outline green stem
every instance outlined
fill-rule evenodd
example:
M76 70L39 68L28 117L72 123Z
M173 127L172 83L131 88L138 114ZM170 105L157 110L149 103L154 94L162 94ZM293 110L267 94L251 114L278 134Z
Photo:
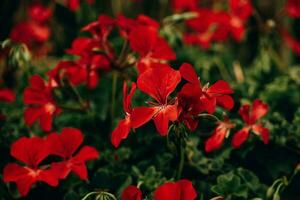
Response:
M180 158L178 168L177 176L177 180L179 180L181 177L184 165L185 154L184 149L182 142L182 138L178 139L180 140L179 145L178 151Z
M198 114L198 117L210 117L216 120L217 121L221 121L219 118L214 115L205 113L201 113L203 114Z
M129 46L129 42L126 38L123 44L121 52L118 59L117 58L117 62L116 62L119 68L120 67L121 69L124 59L126 62L126 57L125 57Z
M81 106L85 108L86 106L86 104L82 98L77 90L72 83L68 80L68 84L71 89L72 92Z
M114 119L114 112L115 104L116 92L117 84L118 74L115 70L112 74L112 95L111 110L111 118Z

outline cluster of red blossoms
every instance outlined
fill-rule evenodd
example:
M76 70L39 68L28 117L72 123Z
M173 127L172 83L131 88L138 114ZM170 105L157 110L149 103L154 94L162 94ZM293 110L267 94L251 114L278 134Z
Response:
M51 186L57 186L60 179L65 179L73 171L81 180L88 180L88 175L85 162L99 157L99 154L96 149L90 146L84 146L80 148L83 142L83 136L80 130L72 128L64 128L60 134L54 132L43 138L35 136L30 138L26 137L22 137L12 144L10 154L23 164L21 165L14 163L10 163L5 166L3 174L3 178L4 182L15 182L21 195L23 196L27 195L32 185L39 181L46 183ZM50 156L57 156L61 158L60 162L45 163L44 161Z
M49 39L51 35L51 31L48 22L53 14L51 9L40 4L34 4L29 7L27 12L28 18L27 20L21 22L14 26L10 34L10 38L14 41L26 44L29 49L33 51L38 55L43 55L47 53L50 48L45 44Z
M214 114L217 105L229 111L234 105L234 101L230 95L234 92L226 81L220 80L210 86L208 83L202 87L200 80L192 66L184 62L178 70L173 69L167 65L161 65L158 67L154 67L140 74L137 80L137 84L131 82L131 88L129 92L125 81L123 91L123 107L125 114L125 118L120 121L118 125L112 133L111 141L115 148L119 146L121 141L127 138L131 129L139 127L153 119L155 125L158 132L162 136L167 136L170 122L177 123L182 123L191 131L195 131L198 125L199 116L203 113ZM262 137L263 141L267 144L269 140L269 131L260 124L256 122L268 112L268 106L259 100L255 100L252 107L249 105L243 105L239 112L243 119L246 125L243 129L235 134L232 141L232 146L236 148L246 141L249 135L250 130ZM218 122L217 126L212 135L205 143L205 148L207 152L220 148L226 136L228 136L230 130L236 126L226 117L223 121ZM136 88L147 94L156 101L147 102L148 106L143 106L132 108L131 101ZM183 78L185 83L177 94L172 99L170 96L175 90Z
M36 75L29 78L29 86L25 89L23 98L26 109L24 113L25 122L29 127L38 121L42 130L46 132L52 131L53 118L61 113L64 108L55 101L54 89L64 88L67 82L72 88L84 83L90 89L97 87L101 73L107 73L111 71L122 73L128 68L134 66L138 75L136 83L132 82L129 87L125 80L123 88L123 106L125 118L121 120L111 135L111 142L117 148L121 141L127 138L131 129L136 129L153 120L158 133L162 136L168 135L170 123L176 124L183 124L191 131L195 131L198 126L198 118L204 113L211 115L215 113L217 106L229 111L233 108L234 102L231 96L234 92L226 81L220 80L211 85L208 83L203 85L191 64L183 63L178 70L172 68L167 62L176 59L176 54L164 39L159 34L160 24L145 15L140 15L135 19L130 19L121 15L114 19L105 15L100 15L97 21L93 22L82 28L82 32L88 32L90 36L76 38L67 53L74 56L74 60L68 60L60 61L55 68L47 73L48 81L43 80L40 76ZM39 181L44 182L52 186L57 186L60 179L65 179L71 171L84 180L88 179L85 161L98 158L99 154L93 147L84 146L78 151L83 141L82 133L78 129L64 128L61 134L51 133L45 137L20 138L11 146L11 155L23 164L10 163L5 167L3 178L5 182L15 182L21 194L26 195L33 184ZM255 100L252 106L248 105L241 106L240 113L246 126L235 134L232 141L233 147L237 148L248 138L251 131L261 136L265 144L269 141L269 131L257 121L268 112L268 106L259 100ZM154 194L154 199L196 199L196 193L190 181L182 180L175 183L167 183L157 188ZM205 148L207 152L220 148L225 138L234 126L226 117L223 122L219 121L211 137L206 141ZM146 104L134 107L131 103L136 88L153 99ZM123 40L122 51L117 55L109 36L116 31ZM141 199L142 194L138 189L131 186L123 192L122 199ZM232 5L236 10L228 14L232 19L236 17L243 26L244 15L237 12L240 5L231 0ZM61 162L47 163L49 156L57 156L61 158ZM0 99L9 100L14 99L4 92ZM218 27L211 28L211 21L207 28L214 33L218 33ZM44 23L48 16L40 20Z
M154 195L154 200L192 200L196 199L197 195L196 191L193 186L191 181L183 179L176 182L168 182L160 186L155 190ZM141 190L136 187L137 186L129 185L122 193L121 200L142 200L142 194Z
M228 0L228 10L211 8L204 8L199 6L199 0L173 0L173 9L178 12L185 11L192 11L198 14L196 18L186 21L186 24L190 31L184 34L184 41L189 44L197 45L205 49L209 48L212 42L221 42L226 41L229 37L231 35L235 41L240 42L245 36L246 28L245 26L249 18L252 14L253 8L250 0Z

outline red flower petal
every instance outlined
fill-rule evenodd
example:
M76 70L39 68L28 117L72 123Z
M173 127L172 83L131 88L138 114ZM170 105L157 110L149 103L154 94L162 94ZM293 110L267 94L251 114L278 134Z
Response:
M99 153L94 147L90 146L83 146L77 154L72 158L72 162L75 163L81 163L91 160L100 158L99 157Z
M45 83L43 79L38 75L35 75L31 76L29 80L30 86L32 89L43 90L45 89Z
M187 63L183 63L180 67L180 69L179 70L182 77L183 78L189 82L194 84L198 84L199 85L200 83L198 79L198 77L194 69L191 65Z
M72 168L71 166L73 172L77 175L78 175L79 178L83 180L88 180L88 174L87 169L85 163L77 163L73 165L72 164Z
M51 130L52 128L52 124L53 118L52 114L48 113L45 113L41 115L40 120L40 125L42 130L46 132L52 131Z
M80 130L73 128L64 128L61 133L60 135L56 133L51 133L53 134L48 135L47 140L48 141L50 146L51 146L51 153L66 159L71 157L83 142L83 136Z
M239 114L240 114L244 122L248 124L251 124L250 119L250 107L251 109L250 105L246 104L246 105L241 106L239 110Z
M207 139L205 143L205 150L206 152L210 152L214 150L219 149L223 143L223 142L228 131L222 124L221 124L217 126L210 138Z
M254 132L259 135L262 139L264 143L264 144L268 144L269 142L269 134L270 134L268 129L263 127L260 125L253 125L252 128L253 132Z
M30 138L24 137L22 137L12 144L11 148L11 152L10 152L12 156L26 164L31 167L37 167L41 161L45 159L50 153L47 147L48 147L46 141L42 138L36 137Z
M20 166L20 165L13 163L9 163L4 167L3 176L3 180L4 182L8 182L17 181L20 177L25 176L26 176L27 173L28 175L29 169Z
M180 186L175 183L171 182L170 182L162 185L157 188L154 193L154 200L174 200L178 199L179 196L180 198Z
M44 5L38 4L34 4L29 7L29 13L28 13L30 17L33 21L35 21L39 23L44 23L48 20L49 20L52 15L52 10L49 8L42 6Z
M249 129L250 128L246 127L240 130L233 136L232 143L233 148L239 148L247 139L249 135Z
M131 105L131 101L134 93L136 89L136 85L133 81L131 84L131 88L129 94L127 94L128 90L127 84L128 83L124 82L123 87L123 107L124 111L130 114L132 110Z
M295 54L300 55L300 41L296 40L288 31L284 30L282 32L282 36L284 41L287 45L288 46L293 50Z
M44 182L51 186L53 186L53 187L58 185L58 176L54 173L53 172L50 168L49 170L40 170L39 172L39 176L38 174L37 180L40 181Z
M143 125L152 119L153 115L154 116L156 112L157 114L158 108L156 107L136 107L138 108L134 108L132 113L131 116L131 125L133 128L137 128Z
M288 0L286 4L286 7L285 8L288 14L288 15L292 16L290 17L300 18L300 4L299 0Z
M23 99L25 104L32 105L30 104L42 105L47 104L45 103L49 102L45 93L42 93L40 92L44 90L35 90L31 88L26 88L24 92L24 94Z
M222 95L229 94L233 94L233 91L228 83L222 80L219 80L207 89L207 93L211 94L212 95L217 95L224 94Z
M230 96L226 95L224 96L217 96L216 98L217 104L225 109L230 110L232 109L234 105L234 101L232 97Z
M255 100L254 101L252 106L251 121L254 123L255 122L264 116L265 116L269 109L269 106L261 101L262 100L257 99Z
M30 170L26 168L20 166L14 163L10 163L5 166L3 173L3 178L4 182L15 182L17 183L17 187L19 191L22 196L26 196L28 193L31 187L36 181L34 177L29 174L30 172Z
M160 103L162 104L166 104L167 103L167 99L171 92L173 92L180 81L181 79L180 73L170 67L164 67L160 68L153 68L146 71L139 76L137 81L137 85L140 90L146 93L155 99Z
M157 29L145 26L140 26L136 27L131 31L129 36L130 46L132 49L133 50L137 52L143 57L147 55L154 47L155 46L158 39L157 33Z
M201 102L203 106L203 110L205 110L210 114L214 113L216 108L216 102L217 102L215 97L211 98L208 98L204 96L203 95L200 99Z
M1 89L0 90L0 101L2 101L10 103L14 101L15 101L15 95L13 91L9 89L3 88Z
M151 54L151 58L162 60L174 60L176 59L176 55L172 48L169 45L163 38L158 38L156 43L153 49Z
M251 2L251 0L230 0L229 2L230 10L231 14L236 16L240 18L242 20L247 20L252 13L253 12L253 8Z
M176 182L169 182L162 185L157 188L154 193L154 200L192 200L196 199L197 195L197 194L191 182L191 181L183 179Z
M32 108L27 108L24 113L24 117L26 125L32 126L31 125L39 118L40 118L43 113L43 109L39 108L34 108L34 107Z
M80 8L80 4L79 0L67 0L67 6L71 11L75 11L78 10L79 6Z
M178 116L177 105L167 105L167 106L158 111L156 115L155 115L153 119L157 130L161 136L166 136L168 133L169 121L173 121L177 120Z
M192 200L196 199L197 195L197 193L193 186L191 181L183 179L176 182L176 185L177 183L180 187L181 192L180 196L180 200Z
M59 162L55 162L51 163L51 171L60 179L64 179L68 176L71 171L70 165L69 167L68 165L68 161L63 161Z
M111 141L114 147L117 148L122 140L127 138L131 128L130 120L127 116L127 118L120 121L119 122L118 126L116 127L112 133L111 137Z
M136 186L130 185L128 187L124 189L121 196L121 200L142 200L142 193Z

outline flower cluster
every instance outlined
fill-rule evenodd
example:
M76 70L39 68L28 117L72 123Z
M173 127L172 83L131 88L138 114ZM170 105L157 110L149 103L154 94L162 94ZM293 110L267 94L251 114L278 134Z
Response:
M28 19L17 24L13 28L10 34L10 38L14 41L26 44L28 48L36 52L37 55L43 55L48 52L49 48L46 43L49 39L51 35L51 31L48 22L53 14L51 9L40 4L32 4L28 9Z
M137 80L137 84L132 83L132 87L129 95L127 95L127 86L124 82L124 95L123 100L124 110L126 114L126 118L120 121L119 124L112 134L112 143L117 148L121 140L126 138L131 128L137 128L145 124L152 119L160 136L167 136L170 122L177 123L184 123L189 130L194 131L197 127L198 121L197 116L203 112L207 112L213 114L217 105L229 110L233 107L234 103L232 97L230 96L233 92L228 83L222 80L221 80L210 86L207 83L203 88L201 85L196 73L191 65L184 63L179 70L175 70L167 65L161 65L158 67L154 67L147 70L140 74ZM155 100L155 101L148 102L148 106L143 106L132 108L130 102L136 87L141 91L147 94ZM178 93L172 99L170 96L175 90L183 78L186 82Z
M186 21L186 25L190 31L184 34L184 41L188 44L197 45L204 49L208 49L213 42L222 42L227 40L231 36L235 41L240 42L245 36L246 28L245 26L249 18L253 12L253 8L250 0L232 0L228 1L228 10L203 7L200 7L197 0L191 0L187 1L179 0L173 0L173 6L176 11L192 11L197 13L197 17L193 19Z
M30 138L26 137L22 137L20 138L12 144L10 154L23 164L21 165L14 163L10 163L5 166L3 174L3 178L4 182L15 182L21 195L23 196L27 195L32 185L38 182L44 182L51 186L57 186L60 179L64 179L68 176L70 172L74 172L80 179L85 180L89 179L88 178L87 170L85 162L91 160L96 159L100 156L96 149L90 146L84 146L79 148L83 142L83 136L80 130L72 128L64 128L60 134L56 133L50 133L47 137L43 138L35 136ZM53 155L61 158L61 161L47 164L45 161L48 157Z
M55 187L73 171L81 180L88 180L86 161L97 159L100 153L92 146L82 146L83 140L83 135L80 130L73 128L65 128L59 133L53 132L53 122L55 117L69 108L57 100L56 92L63 93L63 89L69 89L80 105L80 109L85 111L90 108L90 100L84 101L76 88L80 85L85 85L89 89L96 89L104 73L112 73L121 74L123 79L123 104L124 118L120 120L118 124L111 134L111 143L116 148L128 137L131 130L139 128L153 120L156 129L160 136L169 136L170 130L195 132L198 127L200 116L210 116L217 120L216 126L212 133L205 141L205 151L209 152L219 149L230 132L238 126L229 118L230 114L225 114L236 106L233 97L234 91L228 82L224 80L218 80L212 84L203 82L192 65L184 62L181 66L170 65L169 61L176 60L176 54L165 38L160 35L160 23L144 15L139 15L134 19L119 15L115 18L105 15L100 15L97 20L85 26L80 30L86 35L77 37L66 51L72 59L59 61L55 67L46 73L48 82L38 75L34 75L29 78L29 85L24 89L23 100L26 107L24 113L24 121L28 127L39 121L41 129L48 134L44 137L21 137L11 145L10 155L16 159L19 163L10 163L5 166L3 174L4 183L15 182L19 191L22 196L27 195L31 187L38 182L43 182ZM250 0L229 0L228 9L217 10L199 7L198 0L173 0L173 8L176 12L189 11L196 13L198 17L185 21L189 31L184 34L184 41L189 44L196 44L205 49L209 48L212 42L225 41L231 36L239 42L245 37L246 24L253 11ZM16 41L23 42L32 48L47 41L50 35L50 30L47 25L52 10L37 4L30 7L29 12L29 20L16 26L11 33L11 38ZM267 114L269 106L256 98L252 105L243 105L238 111L245 125L232 136L232 148L239 148L249 137L251 132L260 136L266 145L269 141L269 130L259 120ZM155 200L194 200L198 196L191 181L183 179L176 182L168 182L158 187L153 194ZM141 200L143 195L141 190L131 185L122 192L122 200ZM147 95L149 100L143 105L133 105L132 101L137 90ZM6 89L0 89L0 101L12 102L15 98L13 93ZM79 0L66 1L69 8L73 11L77 10L80 4ZM219 120L216 116L219 109L224 113L223 120ZM116 35L120 39L118 48L111 38ZM288 3L287 10L295 17L295 12ZM53 157L58 161L52 163ZM132 76L127 71L134 72ZM293 43L290 38L288 44Z
M158 132L162 137L168 134L170 121L175 124L182 123L191 131L195 131L198 125L199 117L202 113L214 114L217 106L221 107L226 110L232 109L234 105L233 99L230 95L234 92L226 81L220 80L210 86L209 84L202 86L198 77L194 69L190 64L184 63L177 71L167 65L162 66L149 69L138 76L137 83L131 83L131 89L128 95L128 87L126 82L124 82L123 91L123 107L125 114L125 119L121 120L112 133L111 141L114 146L118 147L121 141L127 138L130 130L140 127L153 119L155 125ZM237 132L233 138L232 146L236 148L240 146L247 139L250 130L261 136L267 145L269 138L269 131L260 124L255 123L268 112L268 106L259 100L254 100L252 110L249 105L243 105L240 109L240 114L247 125L242 130ZM229 117L224 117L224 121L217 122L217 126L212 135L206 142L205 147L207 152L220 148L224 140L228 135L230 130L236 126L230 122ZM151 101L147 102L148 106L140 106L132 108L131 101L136 88L152 97L156 101ZM175 90L181 80L185 82L177 94L172 99L170 96Z
M232 139L232 147L236 148L240 147L247 139L249 136L250 130L259 136L260 136L265 144L268 144L269 140L269 131L267 128L263 127L261 123L257 123L259 119L266 115L269 109L268 105L264 103L261 100L257 99L253 102L252 106L248 104L243 105L239 110L239 114L240 114L245 124L243 128L235 133ZM206 140L205 144L205 148L206 152L210 152L214 150L219 149L223 143L225 138L228 137L231 129L235 128L235 124L231 122L227 116L225 116L223 121L217 122L217 126L210 137Z
M71 48L67 50L67 53L78 57L77 61L62 61L52 70L47 74L59 84L64 77L68 78L74 86L84 83L90 88L94 88L97 86L101 72L105 72L113 70L121 71L136 64L139 72L141 72L150 67L161 63L168 60L172 60L176 58L175 54L164 39L160 37L158 32L159 24L150 18L144 15L140 15L135 19L130 19L121 15L114 19L106 15L100 15L97 21L93 22L82 28L82 31L90 33L91 37L79 37L74 40ZM109 40L109 37L114 29L117 29L121 38L123 38L123 50L120 55L116 55L112 44ZM135 52L139 55L138 58L133 57Z

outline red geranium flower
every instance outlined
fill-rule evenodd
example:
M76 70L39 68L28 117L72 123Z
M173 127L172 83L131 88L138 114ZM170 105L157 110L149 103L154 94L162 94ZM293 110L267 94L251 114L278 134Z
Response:
M106 15L100 15L98 18L98 20L91 23L87 25L81 29L83 31L87 31L91 33L93 38L99 41L99 45L101 45L101 49L105 49L105 51L109 52L109 48L108 37L111 32L113 28L116 24L116 20Z
M44 182L51 186L58 186L58 178L52 170L44 167L39 167L39 164L50 154L49 149L47 145L47 141L45 139L37 137L30 138L22 137L12 144L11 149L11 155L21 162L25 164L25 166L21 166L15 163L10 163L5 166L3 174L3 178L4 182L15 182L19 191L22 196L26 196L30 189L33 184L39 181Z
M154 200L192 200L196 199L197 195L196 191L193 186L191 181L183 179L176 182L169 182L162 185L157 188L154 193Z
M182 77L190 83L194 85L194 87L200 89L198 90L202 90L197 93L201 94L200 99L201 102L204 110L211 114L215 112L216 105L218 105L226 109L230 110L234 106L234 102L231 96L228 95L233 94L233 91L228 83L222 80L217 81L217 82L210 86L207 84L203 87L201 86L200 79L198 78L196 73L192 66L188 64L183 64L180 68L179 70L181 74Z
M140 73L145 71L150 68L152 63L161 63L170 60L176 59L176 55L172 49L164 39L158 36L158 32L156 27L140 25L136 27L131 31L129 36L130 46L132 50L137 52L140 56L137 66Z
M268 129L263 127L261 124L257 123L258 120L264 116L268 112L269 108L269 106L258 99L257 99L253 102L252 106L248 104L244 105L240 108L239 113L242 116L243 120L246 124L246 126L244 127L233 136L232 143L232 147L236 148L240 147L247 139L249 137L249 133L251 130L256 134L260 136L265 144L268 144L269 140L269 131Z
M207 49L210 47L211 43L215 41L220 41L218 42L224 41L228 39L228 35L230 30L228 25L230 20L229 13L222 11L217 11L206 9L200 8L202 9L197 9L198 17L194 18L195 19L187 20L186 23L187 27L191 29L192 31L184 34L184 40L187 44L198 45L202 48Z
M149 28L158 30L159 26L159 23L153 19L145 15L141 14L139 15L138 15L136 19L131 19L126 17L122 15L118 15L116 21L118 27L120 32L120 34L123 38L128 39L129 35L131 31L132 30L138 26L146 26Z
M50 19L52 15L52 11L51 9L40 4L34 4L29 7L29 11L28 13L30 17L30 19L38 23L42 24L46 22Z
M83 136L80 130L73 128L64 128L60 134L52 133L48 135L47 139L51 147L51 154L56 155L64 159L63 161L56 163L52 163L51 166L56 173L58 174L59 178L64 179L67 177L70 172L74 172L77 175L83 180L88 180L88 175L87 170L85 162L89 160L98 159L99 155L98 151L93 147L89 146L83 146L78 152L78 150L81 145L83 141Z
M241 41L243 38L245 34L245 23L251 15L253 11L253 8L251 2L248 0L230 0L229 3L230 9L229 14L230 12L230 28L233 38L237 41Z
M228 117L225 117L224 121L217 122L217 126L211 136L206 140L205 145L205 150L206 152L210 152L214 150L219 149L223 143L225 137L228 137L230 130L230 129L234 128L235 124L231 123Z
M116 147L117 148L122 140L127 138L131 128L131 112L132 114L131 100L136 88L136 84L134 83L131 84L131 88L129 94L128 93L128 87L126 83L127 82L124 82L123 87L123 109L125 113L125 119L121 120L118 125L114 130L112 133L111 137L111 141L115 148Z
M39 119L41 128L45 131L49 131L52 129L52 125L53 117L61 112L61 110L56 104L52 96L52 88L44 82L44 81L39 75L33 75L29 80L30 86L25 89L23 98L25 104L29 106L25 111L24 116L26 124L30 126Z
M42 25L36 23L31 21L27 21L29 22L21 22L15 26L13 28L10 34L10 38L14 41L17 42L24 43L31 49L37 46L40 46L49 39L50 35L50 30L48 26L42 24Z
M5 88L1 88L3 89L0 89L0 101L11 103L11 102L15 101L15 95L13 91L9 89Z
M136 186L130 185L128 187L124 189L121 196L121 200L142 200L142 193Z
M287 2L285 8L289 16L290 15L291 17L300 18L300 1L298 0L287 0Z
M132 128L137 128L141 126L146 123L153 118L156 128L161 136L165 136L168 132L169 121L173 121L177 120L178 116L177 106L176 99L172 101L168 100L169 95L174 91L181 79L180 73L168 66L164 66L160 68L155 68L149 69L143 73L138 77L137 83L137 87L142 91L149 95L156 100L156 103L152 102L149 102L150 107L142 107L134 108L131 117Z

